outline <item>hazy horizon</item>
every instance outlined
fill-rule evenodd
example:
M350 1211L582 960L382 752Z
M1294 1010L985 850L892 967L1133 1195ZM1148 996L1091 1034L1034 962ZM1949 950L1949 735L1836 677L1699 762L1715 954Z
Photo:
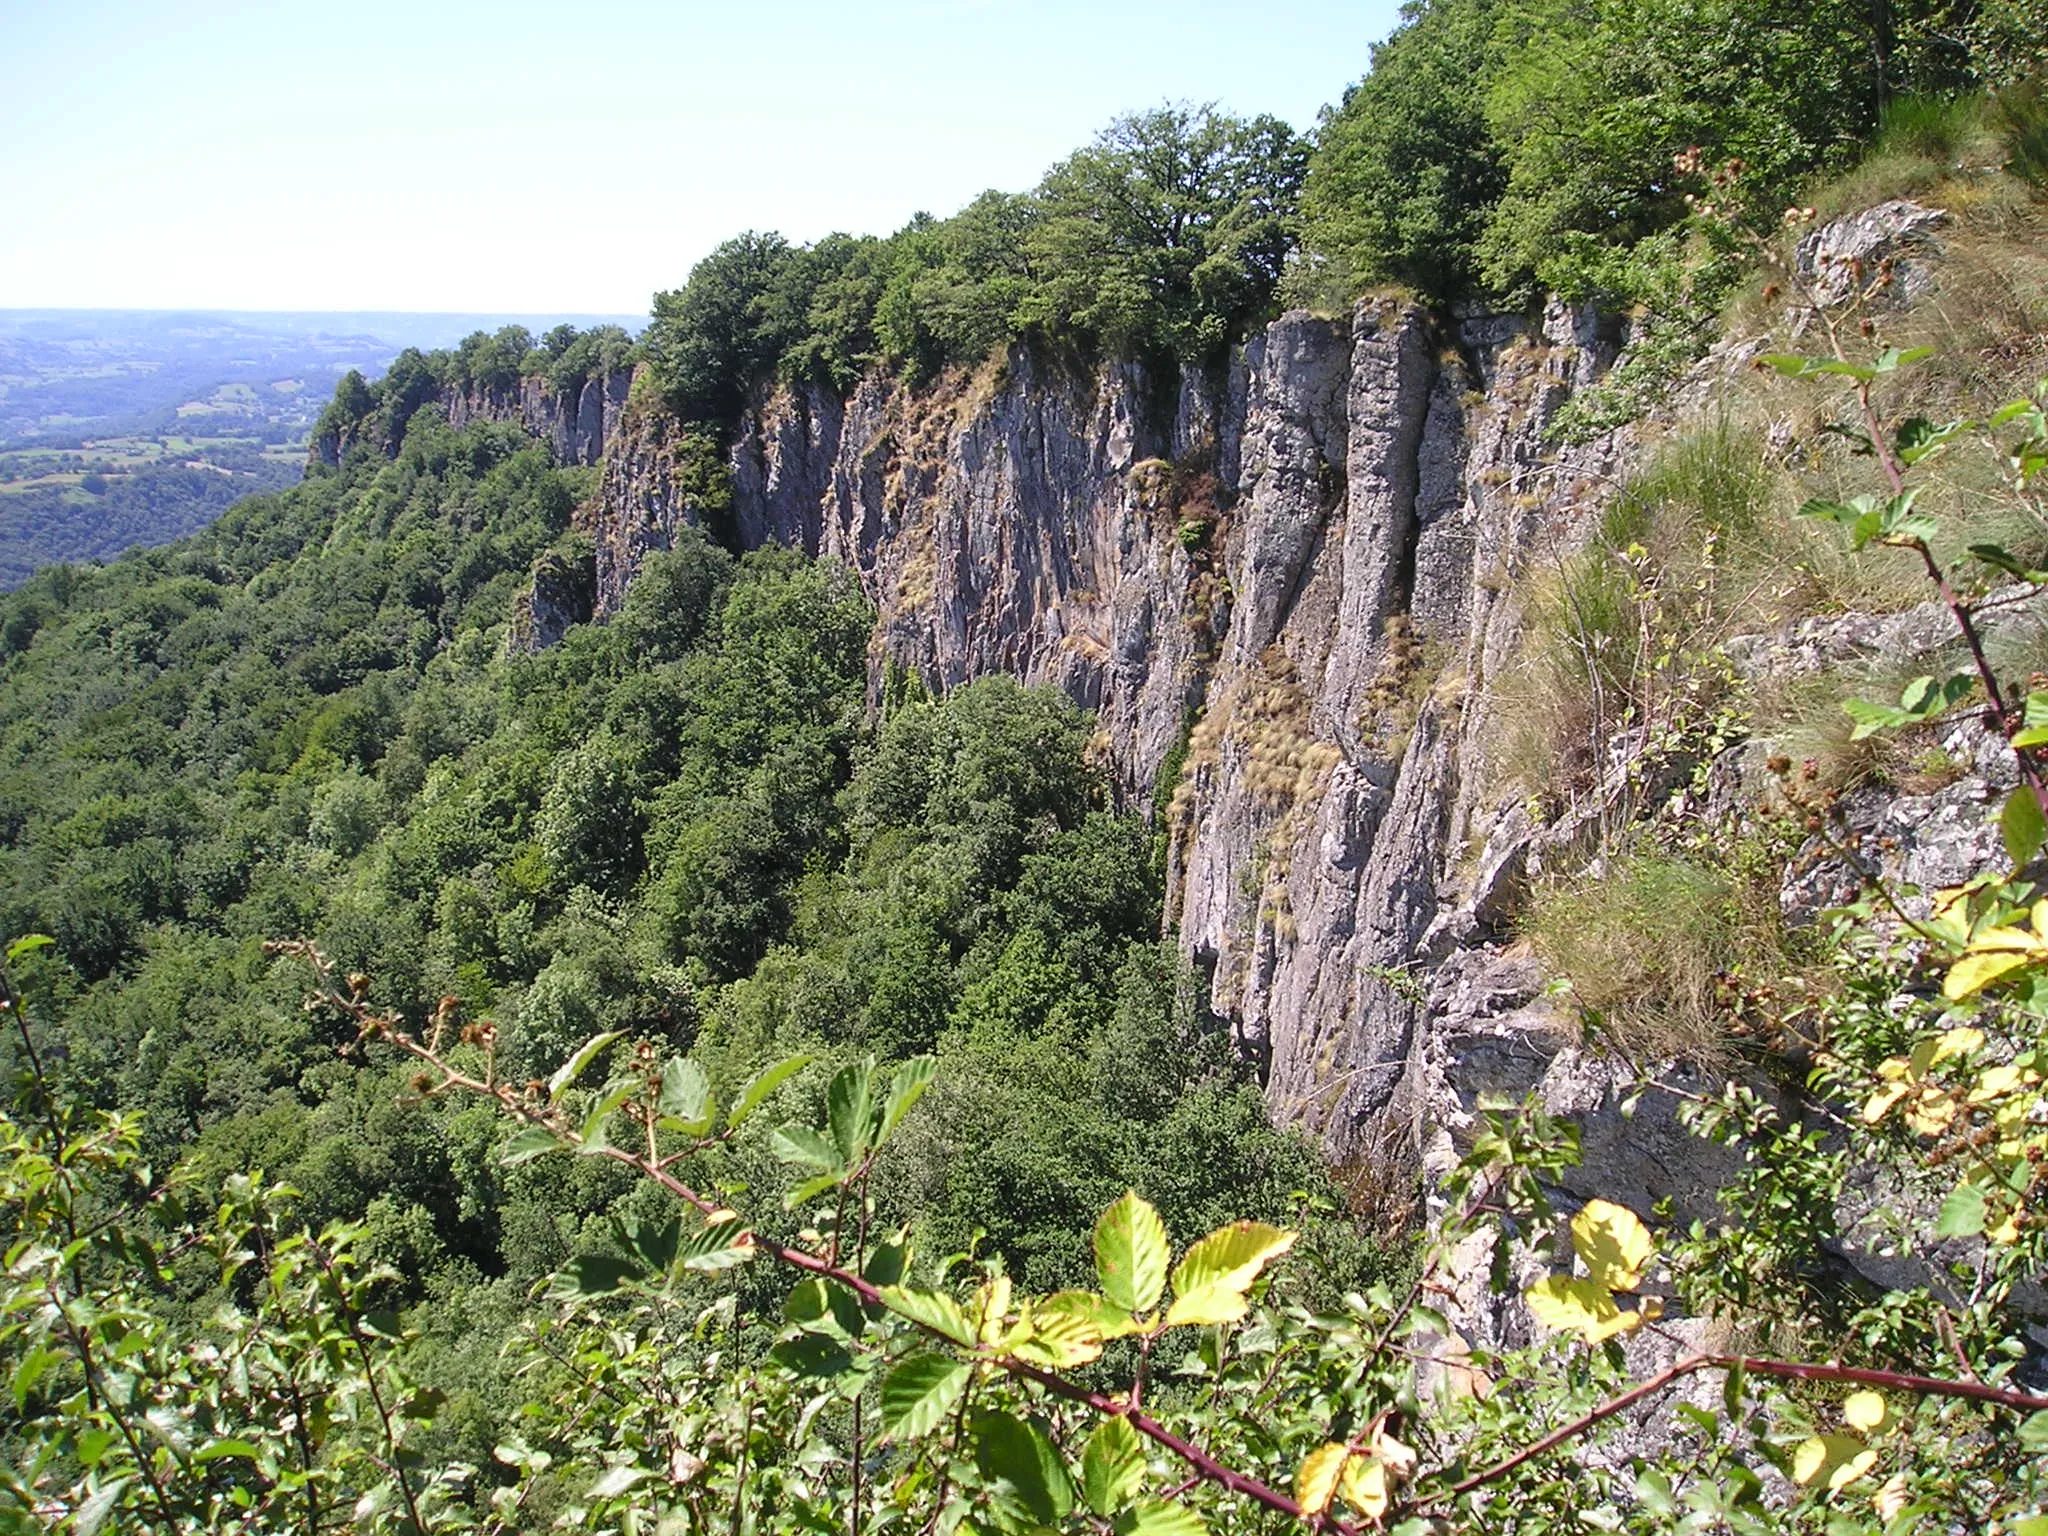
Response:
M103 0L40 9L0 2L0 129L10 147L0 178L11 227L0 247L0 306L16 309L469 315L644 315L653 292L675 287L717 242L753 228L808 242L833 231L885 235L920 210L946 216L989 187L1020 191L1119 115L1178 99L1282 117L1303 130L1367 69L1370 48L1398 19L1397 0L1312 0L1254 11L1213 0L1138 0L1106 11L1063 0L1023 8L978 0L896 0L860 9L796 0L765 30L754 14L700 3L594 0L567 17L553 7L460 0L430 9L371 0L343 14L233 0L198 12Z

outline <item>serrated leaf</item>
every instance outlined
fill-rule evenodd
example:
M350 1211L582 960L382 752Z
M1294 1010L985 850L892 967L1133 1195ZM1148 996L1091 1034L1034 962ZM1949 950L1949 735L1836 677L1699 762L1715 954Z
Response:
M1089 1437L1082 1455L1082 1481L1084 1497L1090 1508L1101 1517L1112 1517L1143 1490L1146 1468L1142 1444L1137 1431L1122 1417L1105 1418Z
M677 1057L669 1060L664 1066L658 1103L659 1113L680 1122L683 1135L702 1136L709 1132L716 1117L715 1105L711 1102L709 1082L701 1066L691 1057Z
M1297 1235L1259 1222L1240 1221L1220 1229L1191 1246L1171 1277L1176 1295L1186 1295L1215 1286L1242 1292L1250 1286L1270 1262L1291 1249Z
M134 1478L125 1476L115 1478L97 1488L78 1505L72 1520L72 1531L78 1536L96 1536Z
M586 1154L601 1153L608 1145L608 1122L621 1106L641 1090L641 1082L628 1078L613 1084L587 1114L578 1132L578 1152Z
M1573 1244L1594 1283L1610 1291L1630 1292L1636 1288L1654 1255L1655 1244L1647 1228L1631 1209L1596 1198L1588 1202L1570 1221Z
M897 1365L884 1380L879 1393L884 1437L900 1440L915 1439L933 1430L956 1407L973 1371L969 1363L938 1354L914 1354Z
M1149 1312L1156 1305L1166 1285L1170 1249L1165 1228L1155 1209L1133 1191L1129 1191L1102 1214L1094 1228L1094 1248L1102 1296L1129 1313Z
M1247 1314L1249 1305L1244 1292L1219 1283L1178 1296L1170 1306L1165 1319L1166 1326L1194 1326L1223 1324L1237 1321Z
M834 1077L828 1089L827 1108L831 1136L844 1166L850 1167L858 1163L869 1149L872 1129L871 1062L845 1065Z
M933 1330L959 1344L970 1346L975 1343L975 1334L958 1302L948 1295L891 1285L880 1290L883 1302L892 1312Z
M624 1031L612 1030L594 1036L583 1044L550 1078L547 1085L550 1102L558 1101L560 1097L607 1047L620 1038Z
M837 1188L847 1176L844 1172L822 1174L803 1182L785 1193L784 1202L785 1209L794 1211L820 1195Z
M729 1215L722 1221L707 1219L706 1225L688 1236L679 1244L676 1261L684 1269L700 1273L716 1273L751 1260L755 1255L753 1236L737 1219Z
M818 1130L806 1126L790 1125L778 1129L771 1134L769 1144L772 1155L785 1164L815 1168L836 1175L845 1171L845 1165L836 1147Z
M1336 1497L1345 1464L1353 1453L1346 1445L1329 1441L1309 1453L1298 1470L1295 1481L1295 1499L1305 1517L1326 1514Z
M500 1163L508 1166L526 1162L546 1153L564 1149L564 1144L554 1131L545 1126L529 1124L518 1131L509 1139L500 1155Z
M984 1410L973 1417L974 1462L984 1478L996 1483L1032 1519L1048 1527L1066 1519L1073 1509L1074 1491L1066 1467L1046 1434L1035 1424L998 1410Z
M788 1057L764 1070L749 1083L732 1109L727 1123L730 1128L738 1129L760 1107L775 1090L814 1058L807 1053Z
M2030 1415L2020 1426L2017 1437L2021 1445L2032 1451L2048 1450L2048 1409Z

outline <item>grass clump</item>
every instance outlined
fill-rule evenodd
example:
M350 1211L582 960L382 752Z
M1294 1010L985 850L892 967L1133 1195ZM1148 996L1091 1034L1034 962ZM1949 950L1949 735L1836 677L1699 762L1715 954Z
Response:
M1586 1025L1609 1046L1639 1058L1717 1062L1728 1050L1723 995L1749 978L1774 979L1794 966L1775 895L1776 864L1753 858L1712 866L1689 855L1639 850L1533 889L1522 921L1525 936L1552 971L1567 978Z

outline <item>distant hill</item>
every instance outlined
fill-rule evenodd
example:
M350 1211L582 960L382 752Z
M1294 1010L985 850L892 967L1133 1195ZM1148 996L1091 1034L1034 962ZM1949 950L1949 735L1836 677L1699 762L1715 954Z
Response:
M538 332L556 324L639 326L639 317L416 314L393 312L250 312L105 310L0 310L0 588L16 586L40 565L66 559L109 558L127 548L162 543L203 526L241 495L281 488L298 480L312 424L348 369L378 375L402 349L449 347L471 332L522 324Z

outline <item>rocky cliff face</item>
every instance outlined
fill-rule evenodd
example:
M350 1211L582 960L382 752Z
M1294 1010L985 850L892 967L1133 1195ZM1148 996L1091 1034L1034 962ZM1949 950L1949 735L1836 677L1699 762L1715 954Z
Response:
M1431 1062L1422 1030L1430 972L1447 956L1485 936L1517 871L1514 839L1483 857L1501 816L1487 798L1485 684L1505 664L1521 627L1520 576L1531 560L1575 538L1620 446L1612 440L1558 453L1543 438L1556 409L1610 366L1621 337L1591 316L1555 306L1540 316L1470 315L1445 327L1410 306L1367 304L1346 321L1289 313L1249 341L1216 376L1163 377L1128 363L1077 378L1017 347L1003 360L916 391L873 378L843 399L819 389L780 390L757 403L733 451L734 531L746 546L780 540L855 568L880 612L874 659L915 670L940 689L998 671L1058 686L1100 715L1103 749L1127 798L1141 804L1172 759L1170 924L1210 978L1214 1006L1264 1060L1271 1103L1344 1150L1391 1108L1417 1113ZM582 516L597 551L597 610L614 612L638 562L697 516L682 488L676 423L636 405L609 440L601 491Z
M438 400L451 425L459 429L477 421L514 422L551 446L559 464L598 465L618 430L632 380L630 369L589 377L573 388L558 390L544 377L522 377L513 388L443 389ZM311 444L310 460L330 468L337 467L352 442L336 431L318 433Z

